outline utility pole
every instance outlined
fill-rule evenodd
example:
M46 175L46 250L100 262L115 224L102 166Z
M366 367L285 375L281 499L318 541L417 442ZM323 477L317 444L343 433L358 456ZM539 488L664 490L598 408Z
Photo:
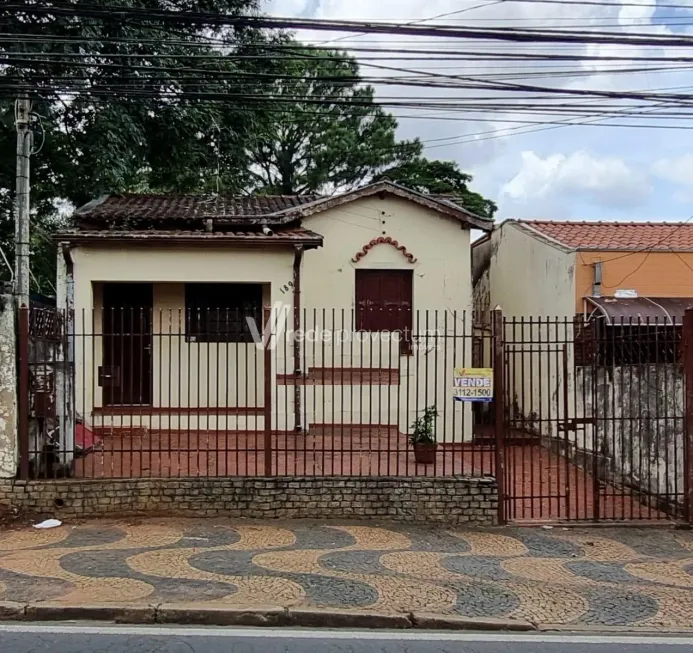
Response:
M30 128L31 116L31 103L27 95L23 94L16 101L15 111L17 135L16 168L15 227L15 291L18 306L29 306L30 280L30 251L29 247L30 233L30 159L32 143L32 133Z

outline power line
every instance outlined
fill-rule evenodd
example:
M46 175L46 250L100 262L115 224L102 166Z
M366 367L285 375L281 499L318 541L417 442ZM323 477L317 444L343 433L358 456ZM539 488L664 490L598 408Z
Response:
M441 25L428 26L416 25L403 25L397 23L274 17L229 15L220 13L145 9L117 6L105 8L93 5L65 6L58 5L47 7L14 3L7 3L6 9L42 16L64 16L88 18L100 18L112 21L125 19L132 20L160 21L165 23L203 25L220 27L286 29L308 29L322 31L355 32L389 34L399 34L409 36L429 36L460 39L495 40L521 42L564 42L644 45L691 46L693 38L685 36L671 36L645 33L578 31L547 29L535 30L498 27L490 28L464 28Z

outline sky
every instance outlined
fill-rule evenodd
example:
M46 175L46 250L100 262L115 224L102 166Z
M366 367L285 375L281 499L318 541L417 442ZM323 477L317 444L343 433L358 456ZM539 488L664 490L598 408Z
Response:
M472 188L498 203L497 219L516 218L593 220L688 220L693 214L693 129L649 129L608 127L608 122L543 129L493 121L495 116L479 115L475 122L427 119L399 119L399 136L403 138L419 137L426 145L426 156L455 161L474 177ZM667 34L693 33L693 0L661 0L657 7L652 0L627 0L626 6L616 0L608 7L576 4L568 5L489 0L268 0L263 8L270 15L332 19L414 22L462 9L466 12L428 22L450 25L471 26L595 27L611 31L634 31ZM693 91L693 68L617 75L612 73L614 64L579 62L570 65L582 68L586 74L579 78L542 80L538 83L591 89L638 90L675 89L683 93ZM341 38L345 34L302 31L296 37L314 43L340 38L329 45L344 47L352 45L392 47L390 37L371 34ZM480 70L477 64L455 62L408 62L408 67L459 75ZM549 46L571 54L603 54L615 46L588 45ZM643 49L632 45L617 54L661 56L672 54L692 55L680 49ZM487 42L447 43L439 47L499 49L512 46ZM426 48L437 47L431 41L399 36L397 47ZM376 92L397 95L436 93L436 90L381 87ZM363 74L383 74L363 67ZM686 8L668 8L660 4L676 4ZM541 62L538 66L561 64ZM665 123L680 126L683 122Z

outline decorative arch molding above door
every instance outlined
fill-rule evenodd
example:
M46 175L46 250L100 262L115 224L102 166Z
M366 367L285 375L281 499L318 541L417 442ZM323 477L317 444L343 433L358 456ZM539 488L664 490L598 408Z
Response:
M398 241L388 236L381 236L371 240L370 242L364 245L360 251L358 251L352 259L352 262L357 263L367 255L371 249L378 245L387 244L395 248L412 264L417 261L413 254L409 252L405 246L400 244Z

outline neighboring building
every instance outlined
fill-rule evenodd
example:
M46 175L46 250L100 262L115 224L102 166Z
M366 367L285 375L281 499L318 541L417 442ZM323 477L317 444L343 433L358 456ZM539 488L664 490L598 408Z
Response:
M456 315L461 325L472 307L470 228L489 229L490 223L446 199L418 194L388 182L380 182L349 193L329 197L297 196L202 197L155 195L110 195L76 210L73 228L60 234L58 306L74 309L75 407L94 428L134 424L153 429L263 430L266 362L254 343L246 318L253 317L262 330L263 307L272 306L285 323L278 327L280 344L271 355L273 430L308 430L312 424L359 423L397 425L403 432L424 406L448 400L450 369L433 371L433 357L412 347L411 334L424 330L423 316L427 310L433 327L433 313ZM296 327L379 334L365 344L309 342L293 346L281 331ZM458 405L445 416L449 439L468 439ZM370 379L368 396L356 401L357 387L366 375ZM365 368L377 368L389 381L373 383ZM402 343L392 344L382 333L402 333ZM455 364L464 365L467 348L460 345ZM385 405L383 383L397 386ZM303 383L303 397L295 388ZM448 332L456 320L450 316Z
M674 312L680 318L689 298L693 298L693 223L607 222L507 220L473 244L473 274L475 282L475 308L481 322L485 322L490 308L500 306L507 317L571 317L576 314L590 315L596 311L609 318L634 317L665 319Z
M490 311L499 306L505 318L504 343L506 416L508 429L533 437L590 471L595 478L620 486L625 484L645 497L667 496L666 503L682 504L684 483L683 382L681 342L682 320L686 309L693 306L693 223L680 223L507 220L472 245L476 332L488 332Z

